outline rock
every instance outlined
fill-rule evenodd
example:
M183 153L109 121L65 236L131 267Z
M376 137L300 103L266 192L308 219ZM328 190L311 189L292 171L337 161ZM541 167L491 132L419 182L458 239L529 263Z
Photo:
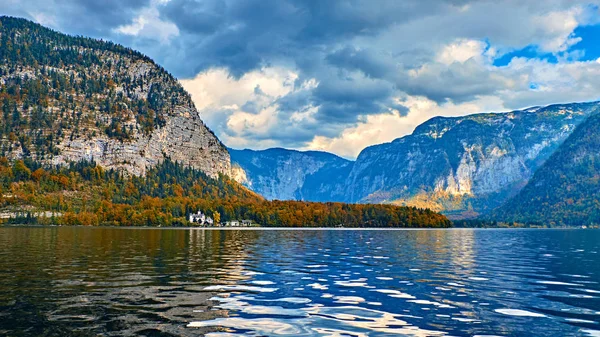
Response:
M276 148L262 151L228 149L237 172L236 177L239 182L268 199L289 200L333 201L344 199L344 191L343 180L351 167L352 162L329 153L314 151L303 152ZM335 181L339 184L331 183Z

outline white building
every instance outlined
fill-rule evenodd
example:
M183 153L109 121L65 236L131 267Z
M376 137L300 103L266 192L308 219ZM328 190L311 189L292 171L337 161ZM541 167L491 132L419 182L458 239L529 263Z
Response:
M214 220L210 217L207 216L200 211L199 210L196 214L192 213L189 214L189 222L196 224L203 225L208 225L212 226L214 224Z
M205 219L206 221L206 216L200 211L199 210L196 214L190 213L189 216L189 222L196 223L204 223Z

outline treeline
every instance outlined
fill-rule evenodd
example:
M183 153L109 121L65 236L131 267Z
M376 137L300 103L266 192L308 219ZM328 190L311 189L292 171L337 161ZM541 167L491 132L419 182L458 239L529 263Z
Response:
M295 201L268 201L224 176L214 180L202 172L168 160L148 170L145 176L131 176L122 171L106 170L91 162L82 162L60 167L45 167L31 160L11 162L5 158L0 158L0 206L4 213L11 211L20 214L22 218L11 220L15 222L22 221L62 225L167 226L189 226L186 218L189 213L200 210L223 221L235 219L249 219L263 226L300 227L332 227L341 225L345 227L449 227L452 223L444 216L429 210L389 205L326 203L318 203ZM37 218L24 215L44 211L56 216Z

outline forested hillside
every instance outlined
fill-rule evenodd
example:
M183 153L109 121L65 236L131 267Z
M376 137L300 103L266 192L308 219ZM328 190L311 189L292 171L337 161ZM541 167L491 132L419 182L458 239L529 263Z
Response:
M200 119L189 95L174 77L150 59L140 53L110 42L62 34L23 19L0 17L0 100L2 117L0 121L0 153L11 159L31 159L42 163L62 164L72 161L93 160L108 168L121 167L134 174L141 174L167 156L202 170L212 176L229 171L229 156L225 148Z
M536 173L520 193L493 213L493 218L504 221L510 221L546 225L556 225L587 226L600 224L600 115L596 114L580 125Z
M190 225L186 219L188 213L201 210L217 220L250 219L262 226L303 227L314 227L343 225L347 227L447 227L451 225L447 218L433 211L387 205L353 205L337 203L314 203L295 201L267 201L223 175L215 179L198 170L167 160L149 169L145 176L130 176L119 170L106 170L90 162L73 163L67 166L45 167L35 162L18 160L11 163L7 158L0 158L0 208L5 216L18 215L18 219L9 220L18 223L29 222L49 224L80 225L155 226ZM48 217L33 218L29 215L48 211Z

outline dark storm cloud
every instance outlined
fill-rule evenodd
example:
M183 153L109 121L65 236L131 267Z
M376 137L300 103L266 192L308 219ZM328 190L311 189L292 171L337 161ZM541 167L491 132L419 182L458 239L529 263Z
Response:
M313 93L315 104L320 107L316 118L322 121L339 122L354 122L359 114L380 113L385 111L385 107L394 92L393 87L389 82L379 80L359 78L360 79L348 78L343 79L331 78L321 82Z
M226 16L227 7L224 1L217 0L213 1L196 2L189 1L173 0L165 6L161 11L162 16L177 24L180 30L185 32L189 32L196 35L209 35L215 33L228 23Z
M410 78L405 76L398 78L398 87L405 92L412 95L421 95L426 97L439 103L444 103L450 98L455 102L459 103L472 100L481 95L490 95L496 92L500 88L506 88L506 84L507 78L494 73L476 61L470 60L463 63L455 63L448 65L439 64L431 65L421 72L419 76Z
M297 34L307 14L290 1L253 0L243 1L205 1L173 0L161 7L161 15L178 26L181 31L182 48L189 62L186 68L178 67L179 76L190 77L202 70L216 66L228 68L233 75L238 77L271 61L275 58L284 58L286 53L298 50L299 46L294 45L291 36Z
M292 112L301 111L305 107L311 106L313 104L314 100L312 96L312 91L308 90L300 90L288 94L279 99L277 103L281 112Z
M215 66L227 67L236 77L267 64L284 59L305 71L315 69L314 63L322 62L326 54L339 43L358 36L369 36L374 35L396 23L409 21L420 15L431 15L460 3L459 1L433 1L413 0L409 1L383 0L375 2L363 0L329 1L314 0L302 1L280 0L215 0L209 1L173 0L160 7L161 16L177 25L182 33L180 47L184 49L188 65L186 69L178 67L178 75L186 77L194 76L198 71Z
M395 65L393 60L385 55L378 55L366 50L361 50L351 47L346 47L329 54L326 58L327 61L334 66L351 70L359 70L369 77L380 78L384 77L390 74L390 71L394 69Z

